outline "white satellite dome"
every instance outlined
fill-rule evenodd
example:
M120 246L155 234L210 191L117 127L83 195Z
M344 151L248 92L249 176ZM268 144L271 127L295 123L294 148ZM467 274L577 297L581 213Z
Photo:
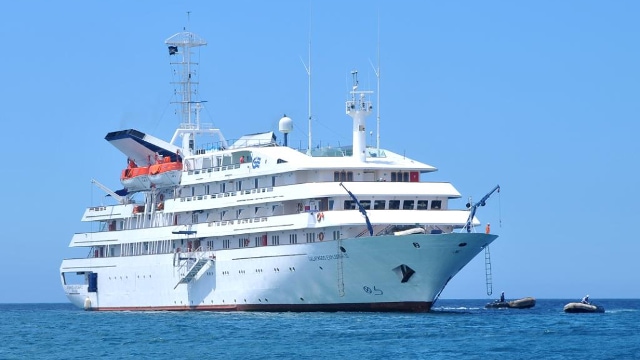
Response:
M279 124L279 131L286 134L291 132L293 129L293 120L290 118L286 116L286 114L280 119Z

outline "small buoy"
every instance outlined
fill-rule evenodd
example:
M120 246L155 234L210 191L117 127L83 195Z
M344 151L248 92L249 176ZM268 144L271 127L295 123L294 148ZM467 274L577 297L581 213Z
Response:
M91 301L89 297L86 297L85 301L84 302L84 310L90 310L91 308Z

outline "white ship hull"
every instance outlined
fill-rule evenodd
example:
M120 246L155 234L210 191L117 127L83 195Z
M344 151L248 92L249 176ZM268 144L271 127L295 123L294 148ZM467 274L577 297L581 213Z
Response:
M183 266L188 260L180 260L173 254L139 256L133 262L131 257L68 259L62 263L61 272L74 271L94 272L98 274L96 292L88 292L88 285L64 285L65 291L72 304L94 310L158 310L281 311L428 311L446 283L478 253L498 236L483 234L452 233L450 234L364 237L346 240L274 246L180 254L181 258L193 257L189 265ZM181 283L197 256L202 256L206 263L189 282ZM409 267L414 273L403 272L401 266Z

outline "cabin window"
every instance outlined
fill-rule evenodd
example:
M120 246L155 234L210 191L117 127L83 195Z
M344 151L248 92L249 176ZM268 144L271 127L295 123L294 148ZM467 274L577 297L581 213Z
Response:
M389 209L391 210L395 210L400 209L400 200L390 200L389 203Z
M306 236L306 242L308 243L315 242L316 233L307 233Z
M254 180L254 188L257 188L255 189L259 188L259 180L260 179L256 178Z
M417 209L420 210L427 210L428 208L428 200L418 200L417 203Z
M344 203L344 210L352 210L356 208L356 205L354 201L350 200L345 200Z
M362 200L361 199L360 204L363 208L368 210L369 208L370 210L371 202L370 200Z
M384 200L375 200L374 203L374 210L381 210L385 209L386 203L386 201Z
M276 176L272 176L271 181L271 186L274 187L276 186Z
M205 185L205 195L209 195L210 193L210 185L206 184L208 185Z
M191 187L191 196L195 196L195 186L193 187Z
M292 244L297 244L297 234L293 233L295 234L290 234L289 237L289 243Z
M436 210L441 209L441 200L433 200L431 203L431 209Z
M249 239L247 238L240 238L238 241L238 247L240 248L245 247L249 247Z
M254 238L254 243L255 245L253 246L257 247L261 245L261 238L262 237L258 236Z
M405 200L403 203L403 210L410 210L414 209L414 200Z
M334 173L334 181L339 182L337 181L346 182L344 181L352 182L353 180L353 172L351 171L347 172L343 170L343 171L340 172L336 171Z
M226 183L221 183L220 186L220 193L225 193L226 189Z
M223 239L223 248L226 249L230 248L230 241L229 239L225 239L224 241Z
M271 238L271 245L279 245L279 235L272 235Z
M242 182L243 181L239 180L235 182L236 186L236 191L241 191L242 189Z
M328 202L329 206L328 204L328 210L334 210L334 200L329 200Z
M333 236L333 240L336 240L340 239L340 231L338 230L336 230L332 232Z
M395 172L391 172L391 182L396 182L397 180L397 176Z

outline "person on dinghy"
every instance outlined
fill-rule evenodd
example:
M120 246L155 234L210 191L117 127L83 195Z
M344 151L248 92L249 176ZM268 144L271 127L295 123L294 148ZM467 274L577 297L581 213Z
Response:
M504 290L503 292L502 290L500 298L500 302L504 302L505 300Z
M589 299L589 295L586 295L586 296L582 298L581 303L584 304L590 304Z

